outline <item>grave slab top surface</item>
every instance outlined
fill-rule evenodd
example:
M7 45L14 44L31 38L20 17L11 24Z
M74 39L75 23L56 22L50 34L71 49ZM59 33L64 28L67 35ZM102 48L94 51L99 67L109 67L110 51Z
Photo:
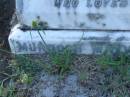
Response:
M20 19L21 23L31 26L33 21L37 19L38 16L40 20L41 21L45 24L50 28L59 29L93 29L118 30L130 30L130 1L128 0L16 0L16 8L18 16Z

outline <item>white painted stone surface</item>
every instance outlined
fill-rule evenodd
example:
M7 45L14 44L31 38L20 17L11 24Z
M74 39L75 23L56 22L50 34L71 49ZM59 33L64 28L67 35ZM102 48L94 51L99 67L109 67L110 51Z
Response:
M41 20L42 21L47 22L49 27L51 28L70 29L100 29L125 30L130 30L130 1L128 0L16 0L16 7L18 12L20 12L19 17L21 18L21 22L28 25L32 25L31 24L34 19L35 21L37 16L40 16Z
M74 31L58 30L60 31L45 30L45 35L41 30L40 32L43 38L46 42L49 48L50 48L53 50L58 50L63 48L64 47L69 45L77 49L75 49L76 53L81 54L101 54L106 47L107 44L117 44L121 45L121 50L122 48L125 52L126 51L130 49L130 32L120 32L96 31L85 31L85 32L81 30L82 31ZM9 37L9 41L11 49L12 52L16 54L35 54L40 53L40 54L45 52L45 49L43 49L43 43L41 38L38 33L38 31L27 31L23 32L23 31L19 29L19 24L13 28ZM75 45L76 44L78 45Z

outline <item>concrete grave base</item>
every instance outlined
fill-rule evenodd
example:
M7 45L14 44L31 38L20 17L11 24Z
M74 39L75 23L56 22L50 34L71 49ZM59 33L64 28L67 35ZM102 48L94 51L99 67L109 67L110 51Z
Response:
M55 31L49 30L44 30L45 33L42 32L44 31L23 31L19 29L20 24L17 24L12 30L9 37L9 42L11 49L12 53L17 54L39 54L45 53L45 48L43 43L42 38L44 39L48 47L53 50L60 50L65 47L68 46L72 47L77 54L101 54L107 47L108 49L108 45L112 47L109 47L115 49L114 46L119 46L118 48L122 50L123 51L130 51L130 32L126 31L125 32L121 31L114 31L114 33L111 31L86 31L78 30L80 31L70 30L53 30ZM39 34L40 32L40 36Z

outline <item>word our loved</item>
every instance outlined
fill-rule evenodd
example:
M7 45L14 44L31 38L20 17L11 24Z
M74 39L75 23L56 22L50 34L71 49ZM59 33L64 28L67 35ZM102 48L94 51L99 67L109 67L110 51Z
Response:
M129 2L127 1L129 0L85 0L86 4L85 2L85 6L89 8L93 7L98 8L104 7L105 9L106 7L119 8L117 7L122 8L127 7ZM63 7L68 8L76 8L81 4L79 3L84 3L84 1L82 0L53 0L55 1L54 4L55 7L59 8Z

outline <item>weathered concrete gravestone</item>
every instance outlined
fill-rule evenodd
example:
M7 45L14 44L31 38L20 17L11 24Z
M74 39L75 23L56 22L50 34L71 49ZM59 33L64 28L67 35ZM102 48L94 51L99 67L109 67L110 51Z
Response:
M123 51L128 51L130 46L130 10L130 1L128 0L16 0L16 7L17 15L19 19L19 24L18 24L13 28L9 38L9 41L12 52L17 54L38 53L44 53L43 45L42 40L38 33L38 31L34 30L30 30L22 31L22 30L18 28L23 24L30 26L32 26L32 21L36 20L38 16L40 20L41 21L47 25L47 29L43 31L47 34L43 34L42 30L39 31L46 42L51 49L57 49L55 50L61 49L66 46L72 46L76 44L76 43L80 41L80 43L76 48L76 52L82 54L98 54L102 53L105 48L106 48L108 44L112 44L120 46Z
M19 17L22 17L21 20L24 24L31 25L32 21L36 19L37 16L40 16L43 21L47 22L49 27L51 28L64 29L105 29L118 30L116 29L129 30L130 28L130 16L129 18L130 12L130 5L128 0L39 0L41 1L35 0L26 0L28 1L22 0L17 0L17 11L22 15Z

